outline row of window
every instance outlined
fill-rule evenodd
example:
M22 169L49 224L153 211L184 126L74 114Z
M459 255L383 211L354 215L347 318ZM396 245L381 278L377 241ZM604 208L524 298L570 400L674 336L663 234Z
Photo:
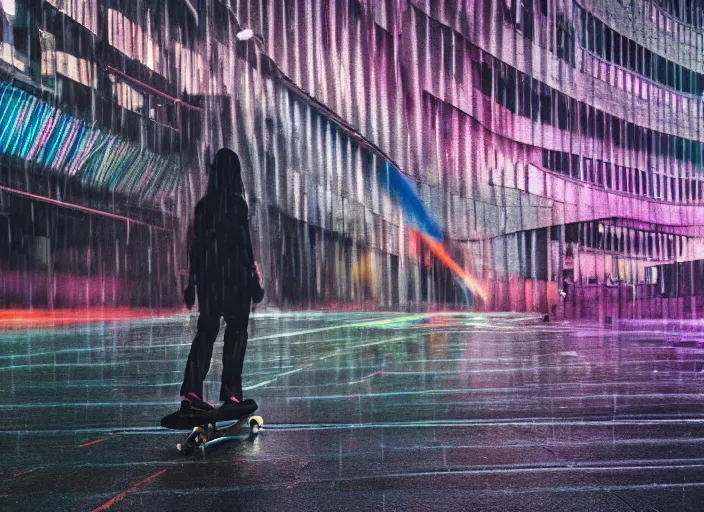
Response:
M585 103L575 100L488 54L461 34L430 18L430 48L442 48L443 59L439 63L445 75L461 84L464 74L465 59L471 64L472 87L518 115L574 133L578 133L604 141L610 141L614 147L646 152L658 156L667 156L674 160L704 166L704 144L698 141L668 134L642 127L614 116ZM425 15L418 16L418 40L426 38ZM563 30L565 37L569 37L569 26L564 26Z
M82 25L95 34L97 34L98 24L98 4L97 0L46 0L49 4L53 6L59 11L64 13Z
M658 7L671 16L695 27L700 28L704 27L704 10L700 0L650 0Z
M630 70L649 79L678 91L694 95L701 95L704 90L704 74L698 73L654 53L634 41L619 34L581 7L575 3L577 14L576 19L580 26L580 45L607 61Z
M614 116L592 106L575 100L541 82L490 56L485 56L483 63L473 62L473 78L475 87L514 113L527 118L565 130L612 142L614 146L637 151L644 151L656 155L669 156L679 161L688 162L701 167L704 163L704 144L698 141L664 133L642 127Z
M578 243L583 247L593 249L618 253L631 257L653 259L667 261L682 257L685 249L685 237L672 234L615 226L596 221L592 222L584 222L566 226L566 242Z
M139 61L152 70L162 74L166 73L165 64L161 58L162 52L156 34L152 35L150 9L145 10L146 30L139 24L131 20L118 10L108 9L108 38L109 44L131 58Z
M665 200L680 201L701 201L704 197L704 182L696 179L664 176L658 173L628 167L597 159L593 159L565 152L543 149L542 154L542 163L543 167L557 173L579 180L591 183L608 189Z

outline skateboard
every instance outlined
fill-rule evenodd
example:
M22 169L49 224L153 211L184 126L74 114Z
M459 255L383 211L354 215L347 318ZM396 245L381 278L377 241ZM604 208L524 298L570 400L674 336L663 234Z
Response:
M185 455L198 451L204 456L206 448L238 437L229 434L245 426L249 427L251 436L257 436L262 429L263 421L262 417L252 414L259 408L254 400L244 400L237 409L234 409L226 418L221 412L219 406L209 411L192 411L187 401L183 402L180 410L166 416L161 421L161 425L166 428L176 430L190 430L189 434L181 442L177 443L177 450ZM223 428L217 428L217 423L233 421L236 422Z

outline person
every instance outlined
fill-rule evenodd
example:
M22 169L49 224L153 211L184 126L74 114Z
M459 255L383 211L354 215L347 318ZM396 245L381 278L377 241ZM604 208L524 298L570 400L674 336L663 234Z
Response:
M184 291L184 300L189 310L193 307L197 291L200 313L197 324L197 331L190 350L180 391L182 408L187 405L192 409L206 411L214 408L203 399L203 383L209 370L214 343L220 329L221 316L226 323L224 339L220 400L224 403L219 410L224 414L242 402L242 370L248 338L247 332L251 303L261 301L263 297L261 275L254 259L249 226L248 207L245 197L239 157L231 150L224 148L217 152L211 171L207 193L196 205L189 255L190 262L188 285Z

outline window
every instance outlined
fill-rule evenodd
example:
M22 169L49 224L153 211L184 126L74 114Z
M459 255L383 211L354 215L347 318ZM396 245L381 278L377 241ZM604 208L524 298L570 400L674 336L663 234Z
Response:
M670 61L666 61L667 77L667 81L666 85L672 88L676 88L675 68L675 64Z
M614 145L619 146L621 145L621 120L616 117L611 117L612 122L611 133L612 141Z
M95 34L97 34L98 20L98 11L97 0L47 0L47 2L85 27Z
M552 124L552 113L551 88L546 85L541 83L541 93L540 104L541 122L545 124Z
M566 152L562 152L561 164L561 168L560 172L564 175L566 176L570 176L570 154Z
M654 252L653 236L652 233L648 233L647 236L648 246L647 251L648 249L648 256L651 257L653 256Z
M522 73L519 73L519 84L518 107L518 111L519 115L529 118L531 117L531 78Z
M563 130L568 128L567 98L561 93L557 93L558 127Z
M604 184L604 179L603 172L604 174L603 166L603 162L599 160L595 161L596 167L596 182L599 186L603 186Z
M628 40L629 55L628 58L628 68L635 71L636 67L637 46L635 42L636 41Z
M641 142L643 133L643 129L639 126L635 125L633 125L633 145L632 147L638 152L641 148Z
M637 169L636 171L635 169L634 176L634 190L635 194L640 194L640 174Z
M612 170L611 165L609 162L605 162L604 164L605 180L606 186L608 189L612 189Z
M634 145L635 133L635 126L633 123L627 122L626 125L626 147L629 149L633 149Z
M586 27L586 37L587 49L591 52L595 52L595 38L594 19L591 14L587 14Z
M587 113L588 107L586 104L579 102L579 107L580 129L582 134L586 135L588 130L588 117Z
M39 38L41 54L41 85L50 89L54 89L56 81L56 49L55 38L53 34L40 30L39 31Z
M492 94L492 69L489 63L483 61L482 66L482 75L481 73L482 81L482 93L487 96L491 98Z
M580 159L578 155L572 155L572 163L571 174L572 178L576 179L580 179Z
M588 181L594 183L595 179L593 165L593 161L589 158L584 158L584 181Z
M620 166L614 164L615 189L620 191Z
M612 234L611 227L606 225L605 249L610 252L612 249Z
M662 57L658 55L655 59L655 66L654 75L656 75L659 83L667 85L667 61Z
M152 36L150 15L151 11L147 9L144 20L146 28L128 18L121 12L108 8L108 42L112 46L129 57L142 63L154 71L161 72L161 51L158 43ZM180 45L177 44L176 52L179 52Z
M615 64L621 66L622 64L622 56L621 47L622 43L620 34L613 32L613 59Z
M675 143L676 141L675 157L679 160L683 160L684 158L684 139L677 137Z
M516 69L510 66L506 66L505 74L506 100L506 106L511 112L516 113Z
M612 35L613 31L609 28L605 26L604 38L604 42L605 56L608 61L612 61Z
M692 83L690 70L686 69L687 68L682 68L682 85L681 90L687 93L693 93Z
M527 39L532 40L533 38L533 5L532 7L533 0L512 0L512 11L514 18L516 27Z
M652 52L646 48L644 51L644 58L643 63L644 71L644 75L649 78L653 79L653 74L652 65L653 61L652 56Z
M124 109L136 112L142 115L146 115L148 100L147 96L143 93L124 82L118 77L110 74L109 77L112 83L112 90L113 100Z
M569 102L569 128L572 132L576 133L578 130L578 124L577 120L578 112L578 102L570 97Z
M557 57L573 65L573 67L575 62L574 55L574 38L571 26L567 25L563 20L558 20L556 23L556 33Z
M596 110L596 135L599 140L604 140L604 113L600 110Z

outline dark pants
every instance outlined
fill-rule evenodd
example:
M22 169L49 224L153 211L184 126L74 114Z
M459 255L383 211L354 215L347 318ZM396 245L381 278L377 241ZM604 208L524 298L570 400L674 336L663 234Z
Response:
M203 383L209 370L215 340L219 332L221 317L224 317L227 324L224 337L223 358L223 368L221 380L220 400L224 401L233 396L242 401L242 371L248 337L247 331L251 300L247 292L240 294L234 291L223 299L216 294L201 293L199 286L200 314L197 325L197 333L192 343L180 392L181 397L192 391L203 399Z

